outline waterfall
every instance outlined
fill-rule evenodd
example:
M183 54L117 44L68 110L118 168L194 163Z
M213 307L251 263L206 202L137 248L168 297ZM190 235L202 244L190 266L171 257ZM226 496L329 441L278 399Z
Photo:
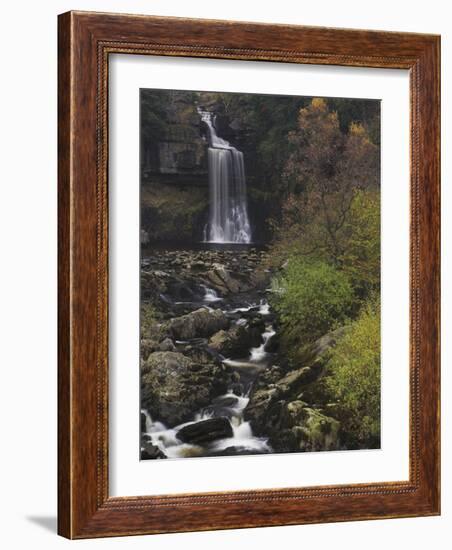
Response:
M206 242L221 243L251 243L251 230L248 215L247 207L246 184L243 153L232 146L225 140L217 136L212 113L207 111L198 110L202 120L207 124L209 145L208 152L208 166L210 197L209 220L204 233Z

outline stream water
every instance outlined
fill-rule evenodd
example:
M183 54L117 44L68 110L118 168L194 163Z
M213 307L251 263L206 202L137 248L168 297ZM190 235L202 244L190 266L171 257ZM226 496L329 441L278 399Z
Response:
M223 357L222 362L232 371L238 373L243 389L242 393L232 388L223 394L215 396L210 404L195 413L190 421L176 426L169 427L159 421L154 421L146 410L141 411L146 417L146 436L169 458L179 458L183 457L267 453L272 451L265 438L255 436L249 423L244 418L244 413L249 401L249 392L258 374L264 369L272 365L274 358L273 354L267 351L267 347L275 333L271 320L272 312L267 300L256 293L246 293L243 297L244 303L237 303L237 296L221 297L217 291L203 284L204 295L200 301L188 302L180 302L185 309L194 310L200 307L221 309L230 320L231 324L244 325L252 318L262 320L263 329L260 344L250 348L245 356L237 358ZM215 417L227 417L232 427L232 437L220 438L203 445L196 445L184 443L177 438L177 432L186 426ZM176 341L176 346L197 345L197 341Z
M202 271L220 268L220 274L230 269L236 274L236 285L245 278L249 279L259 260L256 248L251 249L252 233L248 215L245 170L243 153L217 134L214 113L198 108L198 113L205 126L208 144L209 208L209 218L204 230L204 247L232 247L231 254L219 252L219 257L203 258L201 251L196 259L195 246L192 250L180 251L180 256L169 263L167 256L162 256L160 264L152 266L152 255L142 258L143 269L152 268L164 276L168 276L167 269L172 270L178 280L176 291L160 292L158 297L177 317L194 311L200 308L219 309L228 317L231 325L241 325L248 330L250 319L257 322L260 333L259 343L253 338L253 344L242 357L220 356L223 363L241 382L222 395L217 395L208 406L196 412L190 422L176 426L167 426L151 418L148 411L144 410L146 431L143 435L162 451L167 458L229 454L263 453L271 451L266 439L254 436L250 425L243 417L249 401L249 392L260 371L272 365L273 355L267 351L267 347L275 333L271 320L272 316L270 306L257 289L245 292L229 292L224 296L203 282L202 277L193 284L191 272L185 281L180 278L186 264L191 264L195 259ZM228 420L231 426L224 433L232 433L231 437L212 439L201 446L184 443L178 439L177 434L185 426L216 417ZM183 353L184 346L206 346L196 339L191 341L175 341L176 348ZM255 259L253 264L247 256L249 250ZM142 292L142 299L148 296Z

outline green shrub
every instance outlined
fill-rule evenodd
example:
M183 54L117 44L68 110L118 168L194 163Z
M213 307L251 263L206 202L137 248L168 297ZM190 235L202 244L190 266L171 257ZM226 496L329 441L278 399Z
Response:
M380 198L379 193L375 192L358 191L354 196L347 221L344 225L342 238L343 242L343 252L339 260L341 268L346 274L352 285L356 294L360 299L364 299L370 294L380 289Z
M273 305L281 325L282 341L290 357L295 358L299 349L304 347L346 320L351 310L353 303L353 291L345 275L333 267L324 262L309 262L304 259L295 257L290 259L284 273L273 281Z
M347 448L378 448L380 444L380 309L378 303L368 303L363 309L357 320L352 323L347 331L330 353L325 380L326 391L330 393L330 398L336 402L337 418L341 423L343 435L343 442Z

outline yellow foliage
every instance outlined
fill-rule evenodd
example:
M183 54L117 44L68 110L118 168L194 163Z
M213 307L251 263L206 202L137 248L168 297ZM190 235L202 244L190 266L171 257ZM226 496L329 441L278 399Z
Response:
M313 98L311 103L312 109L316 110L325 111L327 110L327 105L325 99L316 97L317 98Z

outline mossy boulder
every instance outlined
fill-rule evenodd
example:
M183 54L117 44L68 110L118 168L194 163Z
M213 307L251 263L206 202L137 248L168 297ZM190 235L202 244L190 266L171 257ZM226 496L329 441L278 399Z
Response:
M193 312L170 320L166 325L167 329L174 339L184 341L199 338L208 337L221 330L229 327L229 321L225 314L220 310L210 310L201 308Z
M260 345L261 341L261 331L257 328L247 323L246 325L235 325L228 330L220 330L212 336L209 342L209 347L221 354L225 357L232 358L244 357L248 355L250 348Z
M331 416L334 410L323 405L324 398L323 379L325 361L329 350L335 345L341 330L328 334L318 339L310 348L309 353L306 354L304 366L284 372L276 368L270 373L265 372L260 375L254 385L244 417L250 422L256 435L268 435L271 446L278 452L301 451L314 451L340 449L340 422Z
M323 412L306 406L306 404L300 401L290 402L287 406L287 412L293 425L290 430L294 440L296 448L301 451L324 451L337 450L340 444L339 440L340 422L330 417L326 416Z
M227 391L229 380L227 369L221 365L196 363L181 353L168 351L169 352L154 352L150 354L147 360L142 363L141 372L141 400L143 408L147 409L153 419L159 420L170 426L175 426L192 418L193 414L209 404L215 396Z

